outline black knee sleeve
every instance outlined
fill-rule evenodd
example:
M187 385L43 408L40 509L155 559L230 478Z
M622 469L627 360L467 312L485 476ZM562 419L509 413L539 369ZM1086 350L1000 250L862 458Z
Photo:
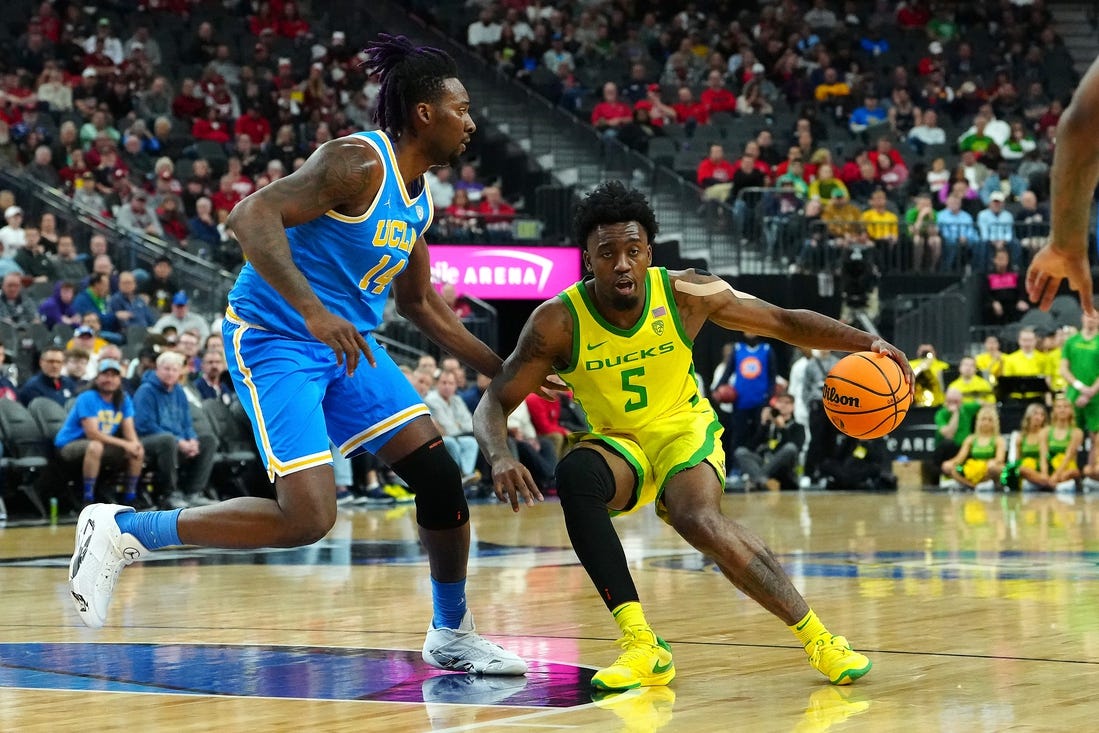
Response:
M637 601L639 597L633 582L619 538L612 525L607 505L615 496L615 482L614 475L603 455L593 450L579 449L570 452L559 463L557 469L557 488L569 536L577 556L609 610L613 610L623 603Z
M459 468L444 446L440 437L426 443L392 465L392 470L407 483L410 491L416 495L417 523L426 530L446 530L456 528L468 523L469 513L462 486L462 479Z
M599 501L604 506L614 499L615 491L615 481L614 476L604 456L595 450L585 449L576 449L569 452L557 465L555 474L559 497L562 503L576 499L593 498Z

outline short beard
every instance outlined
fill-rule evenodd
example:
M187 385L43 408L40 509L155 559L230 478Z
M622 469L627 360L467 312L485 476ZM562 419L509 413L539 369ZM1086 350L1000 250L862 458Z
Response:
M634 309L640 301L639 297L635 295L622 295L615 293L610 300L610 304L613 309L622 312L627 312Z

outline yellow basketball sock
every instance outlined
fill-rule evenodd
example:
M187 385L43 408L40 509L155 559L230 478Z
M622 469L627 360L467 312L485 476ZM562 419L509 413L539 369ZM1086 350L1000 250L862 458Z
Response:
M620 628L624 633L628 628L640 626L648 627L641 604L637 601L624 603L612 610L612 614Z
M806 646L813 642L818 636L825 635L829 633L823 624L811 608L806 615L796 624L788 627L800 641L803 646Z

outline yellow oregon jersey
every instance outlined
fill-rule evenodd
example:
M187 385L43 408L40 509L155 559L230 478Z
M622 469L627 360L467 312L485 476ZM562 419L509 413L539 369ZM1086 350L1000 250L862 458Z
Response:
M592 432L633 434L668 413L694 406L700 399L693 371L692 342L684 332L673 298L667 273L664 268L649 268L647 274L646 301L642 316L631 329L623 330L610 324L599 314L582 282L569 287L559 296L572 313L574 325L572 358L569 367L559 373L575 393L585 412Z

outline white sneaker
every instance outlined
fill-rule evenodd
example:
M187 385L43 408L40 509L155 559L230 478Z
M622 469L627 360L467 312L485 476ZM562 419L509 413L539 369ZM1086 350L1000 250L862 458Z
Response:
M977 483L974 488L975 491L985 492L994 490L995 486L994 482L990 479Z
M1076 490L1076 484L1075 480L1066 480L1056 484L1055 488L1055 492L1062 493L1074 493Z
M939 482L939 488L945 490L953 491L961 488L961 483L954 479L942 477Z
M1099 491L1099 481L1091 477L1084 477L1081 482L1082 492L1087 493Z
M69 570L69 583L72 600L81 619L88 627L99 628L103 626L116 582L121 569L149 552L132 534L121 534L115 519L115 514L135 511L131 507L108 504L91 504L83 509L78 519L74 551Z
M471 612L467 609L458 629L440 628L429 628L423 648L422 657L425 662L436 668L476 674L511 675L524 675L527 671L527 665L522 659L476 633Z
M1021 483L1021 487L1022 491L1027 492L1033 492L1040 491L1041 487L1033 482L1025 479Z

